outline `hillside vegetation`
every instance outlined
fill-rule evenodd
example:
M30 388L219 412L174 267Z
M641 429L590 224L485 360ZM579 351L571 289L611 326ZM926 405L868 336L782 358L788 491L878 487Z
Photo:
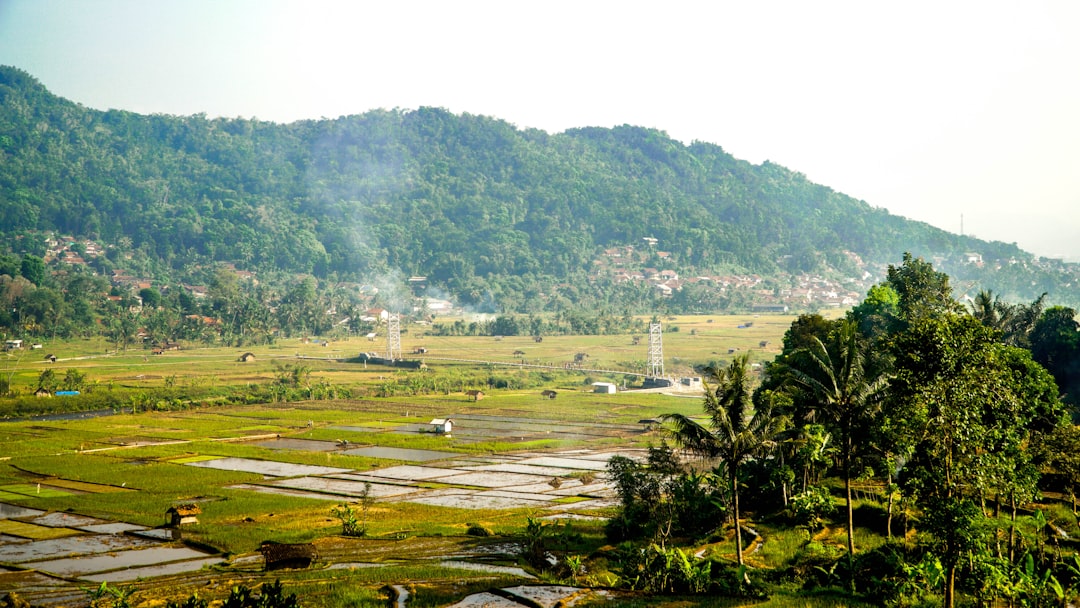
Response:
M27 72L0 66L0 227L14 254L42 255L40 239L17 237L42 230L94 239L115 246L109 264L154 277L188 277L216 260L250 270L274 270L355 281L422 275L466 305L494 301L496 310L519 310L557 290L571 304L588 304L599 293L621 289L590 276L596 256L606 247L642 244L643 237L657 238L656 250L671 254L648 261L683 272L743 272L771 276L806 272L858 277L866 267L876 274L904 251L934 259L960 280L971 278L1015 300L1065 288L1059 300L1072 302L1057 269L1035 268L1035 260L1012 245L982 242L904 219L807 180L803 175L772 163L756 165L737 159L712 143L681 144L659 131L630 126L575 129L559 134L520 129L502 120L430 108L370 112L354 116L281 124L256 120L137 114L120 110L96 111L51 94ZM985 268L959 266L961 255L976 250L988 262Z

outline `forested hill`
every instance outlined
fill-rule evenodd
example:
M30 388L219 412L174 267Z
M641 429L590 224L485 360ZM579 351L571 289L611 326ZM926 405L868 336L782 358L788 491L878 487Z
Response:
M411 111L373 111L357 116L282 124L260 121L93 110L55 96L24 71L0 66L0 229L9 234L49 230L123 245L157 273L178 272L223 260L252 271L271 268L358 281L386 272L423 276L467 302L488 293L518 296L560 284L584 291L598 254L607 247L642 244L643 236L657 239L657 249L671 253L661 261L687 272L856 272L856 255L869 264L896 262L904 251L951 260L975 250L986 259L1030 258L1012 245L977 241L894 216L774 164L752 165L709 143L680 144L659 131L635 127L574 129L554 136L538 130L520 130L501 120L428 108Z

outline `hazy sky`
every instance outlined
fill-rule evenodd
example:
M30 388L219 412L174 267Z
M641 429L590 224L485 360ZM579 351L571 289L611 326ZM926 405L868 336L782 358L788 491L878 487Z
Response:
M709 141L754 164L768 159L875 206L955 232L963 231L981 238L1014 242L1037 254L1080 258L1080 1L815 2L754 0L695 2L467 0L358 2L254 0L0 0L0 63L27 70L55 93L93 108L265 119L279 122L362 113L370 109L433 106L505 119L519 126L558 132L572 127L629 124L657 128L684 142Z

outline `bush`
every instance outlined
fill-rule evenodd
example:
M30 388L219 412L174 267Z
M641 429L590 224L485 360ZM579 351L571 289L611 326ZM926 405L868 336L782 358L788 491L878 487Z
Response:
M811 486L805 491L792 497L789 507L794 518L801 525L807 526L811 530L817 530L823 527L824 518L835 511L835 505L831 495L826 488L818 486Z
M371 482L365 482L364 489L358 496L359 500L356 507L347 503L339 504L331 509L331 514L342 522L342 535L350 537L361 537L367 534L367 517L370 507L374 501L374 497L370 495L371 487Z
M712 562L690 558L678 548L665 549L653 544L643 548L625 546L621 548L621 565L620 576L624 584L632 589L655 594L705 594L711 586L711 570Z
M469 523L466 534L470 536L483 537L489 537L493 535L492 531L483 525L476 523Z

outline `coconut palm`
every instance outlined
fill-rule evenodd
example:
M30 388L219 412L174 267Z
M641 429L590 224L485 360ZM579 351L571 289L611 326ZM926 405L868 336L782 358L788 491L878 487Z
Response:
M853 322L845 320L833 333L827 345L815 336L806 352L808 356L798 358L795 366L790 368L791 378L806 391L820 420L833 427L839 434L839 453L844 481L847 516L847 534L849 557L854 554L852 497L851 490L852 467L856 454L854 437L856 429L872 417L878 397L882 394L888 380L884 374L876 372L866 361L867 347Z
M741 464L771 445L771 441L782 425L782 419L774 416L770 402L760 406L752 412L752 380L748 355L737 356L728 368L711 370L715 389L707 385L703 407L708 419L704 425L682 414L669 414L662 416L674 441L687 450L706 459L719 460L725 467L730 485L735 532L736 551L738 564L743 565L742 543L739 506L738 473Z
M988 327L1004 332L1011 322L1015 312L1015 307L1001 300L1000 294L996 295L990 290L980 290L971 303L972 315Z

